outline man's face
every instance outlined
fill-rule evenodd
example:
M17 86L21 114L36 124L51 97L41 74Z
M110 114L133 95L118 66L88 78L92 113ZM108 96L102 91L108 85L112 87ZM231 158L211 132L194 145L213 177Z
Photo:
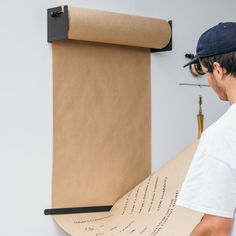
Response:
M208 81L208 83L213 89L221 100L226 101L228 101L228 99L225 88L224 83L224 81L222 79L222 73L218 71L218 67L214 67L213 72L208 72L207 68L205 67L201 64L202 69L206 76Z

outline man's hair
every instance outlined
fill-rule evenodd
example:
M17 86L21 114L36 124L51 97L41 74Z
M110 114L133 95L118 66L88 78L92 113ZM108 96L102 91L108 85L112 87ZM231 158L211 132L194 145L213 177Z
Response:
M225 54L217 55L209 57L203 58L200 59L201 64L208 69L208 72L213 72L213 64L214 62L218 62L221 66L223 68L225 68L227 76L229 74L233 76L234 77L236 77L236 51L228 53Z

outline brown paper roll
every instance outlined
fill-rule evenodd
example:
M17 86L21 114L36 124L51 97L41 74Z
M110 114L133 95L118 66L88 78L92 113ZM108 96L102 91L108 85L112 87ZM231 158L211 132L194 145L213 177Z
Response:
M160 49L165 47L169 43L171 36L171 30L170 26L168 22L164 20L123 14L101 11L83 8L69 7L69 31L68 35L69 39L89 41L114 44L143 47L148 48L156 48Z
M171 32L168 22L161 20L79 8L69 7L69 25L68 40L60 41L53 41L53 163L52 208L67 208L112 205L149 175L151 171L151 95L150 72L150 48L163 48L169 43ZM69 219L75 222L77 218L85 220L92 216L101 217L111 213L105 213L83 214L75 217L63 215L54 218L65 231L77 235L92 235L89 226L83 230L70 221L64 224Z

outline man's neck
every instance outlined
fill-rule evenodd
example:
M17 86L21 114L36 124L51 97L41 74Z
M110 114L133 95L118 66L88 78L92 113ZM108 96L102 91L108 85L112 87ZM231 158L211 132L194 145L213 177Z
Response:
M236 77L230 76L228 86L226 87L226 91L228 99L228 100L230 104L231 105L235 103L236 103Z

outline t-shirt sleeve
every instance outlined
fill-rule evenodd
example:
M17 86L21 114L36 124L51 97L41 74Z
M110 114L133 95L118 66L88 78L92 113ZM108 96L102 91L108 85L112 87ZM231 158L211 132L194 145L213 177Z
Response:
M190 168L183 184L179 195L176 204L177 205L189 208L203 213L215 215L225 217L233 218L236 205L236 172L234 168L233 168L225 162L212 156L207 155L202 157L198 162L195 162L192 164L197 166L190 166Z

